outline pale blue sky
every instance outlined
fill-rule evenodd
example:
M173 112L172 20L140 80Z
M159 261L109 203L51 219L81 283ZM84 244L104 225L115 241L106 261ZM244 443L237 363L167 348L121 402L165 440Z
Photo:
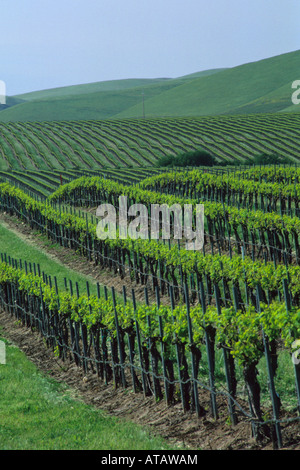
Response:
M61 86L124 78L176 77L211 68L230 67L300 49L300 31L299 26L300 0L100 0L0 0L0 43L1 47L0 80L5 80L8 95Z

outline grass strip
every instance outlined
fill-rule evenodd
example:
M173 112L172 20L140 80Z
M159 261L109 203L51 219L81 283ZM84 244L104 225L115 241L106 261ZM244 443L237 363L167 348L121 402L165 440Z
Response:
M5 340L6 346L6 364L0 364L0 450L160 450L171 449L161 437L152 437L144 427L107 415L102 411L84 403L74 396L74 392L64 384L57 382L41 373L31 361L16 347Z

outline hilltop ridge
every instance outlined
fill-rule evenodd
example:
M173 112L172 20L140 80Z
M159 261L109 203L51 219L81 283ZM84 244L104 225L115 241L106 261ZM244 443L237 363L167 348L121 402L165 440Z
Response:
M10 106L0 112L0 122L75 120L139 118L144 116L151 117L206 116L233 114L248 114L278 112L299 112L299 108L291 103L293 81L299 79L300 50L291 52L230 68L207 70L176 78L135 79L115 80L63 87L22 94L10 98Z

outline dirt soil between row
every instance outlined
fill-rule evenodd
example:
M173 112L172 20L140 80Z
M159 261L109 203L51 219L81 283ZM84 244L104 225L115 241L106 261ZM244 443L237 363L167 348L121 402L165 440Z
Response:
M251 424L247 419L241 418L236 426L231 426L228 421L227 401L219 402L219 417L216 421L207 413L205 417L199 418L193 412L183 412L180 403L170 406L164 401L158 402L152 397L146 398L140 393L134 393L132 389L117 389L112 385L106 385L97 376L91 372L85 375L82 370L72 362L62 361L56 358L51 350L47 349L41 335L17 323L14 318L4 312L0 312L0 319L1 335L20 348L42 373L59 382L66 384L74 392L75 396L87 403L121 419L128 420L140 425L147 427L152 434L161 436L168 440L173 446L182 445L191 450L273 450L274 446L269 438L259 443L251 436ZM26 241L46 252L55 260L79 272L93 277L100 282L108 286L114 285L120 293L122 286L119 278L99 272L99 268L75 255L72 251L53 246L49 246L41 236L35 234L25 225L1 213L0 221ZM300 435L299 422L282 425L282 432L284 439L284 450L300 450ZM199 390L199 402L207 402L207 394ZM143 294L141 289L141 299Z

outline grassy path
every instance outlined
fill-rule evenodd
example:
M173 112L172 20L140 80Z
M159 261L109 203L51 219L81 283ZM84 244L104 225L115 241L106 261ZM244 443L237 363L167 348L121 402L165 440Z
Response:
M0 364L0 450L157 450L170 448L162 438L151 436L145 428L128 421L123 421L85 403L77 398L74 391L62 383L57 382L41 373L32 362L28 360L23 352L5 340L6 346L6 364ZM0 341L2 332L0 327Z
M64 279L71 280L75 288L75 284L77 281L81 293L86 292L86 282L88 281L91 289L91 293L96 293L96 280L91 276L85 275L67 267L37 245L36 245L25 238L21 233L11 230L3 220L0 220L0 253L5 254L17 260L33 264L40 265L40 270L46 274L51 276L52 280L56 276L59 288L64 289L65 282Z
M97 282L99 282L101 293L103 296L103 286L107 286L108 297L111 297L111 287L114 286L115 290L116 299L123 302L123 295L122 291L123 285L127 285L128 293L127 301L132 302L130 294L131 288L135 288L136 304L144 303L144 287L133 284L128 275L126 280L121 280L119 275L114 275L111 271L103 270L98 266L95 267L93 263L88 262L83 256L76 254L74 250L65 248L49 240L46 236L32 230L16 218L7 216L0 214L0 254L6 254L12 258L19 259L29 262L39 264L41 272L51 276L52 280L56 276L59 289L65 290L65 277L69 286L69 280L72 281L74 291L75 293L75 283L78 283L80 294L85 294L87 290L86 282L88 281L91 294L97 295ZM154 293L149 292L149 300L156 301ZM163 296L160 301L164 302Z
M121 421L75 399L72 390L48 377L44 376L24 354L6 340L0 327L0 339L6 343L6 364L0 364L0 450L106 450L149 450L168 449L167 445L162 439L150 437L144 428L135 424ZM80 291L84 292L86 288L86 281L89 281L91 292L96 291L96 281L91 277L75 271L65 266L32 242L25 239L23 235L9 229L5 221L0 221L0 252L18 260L39 264L42 272L57 278L59 288L64 288L64 278L71 279L73 283L78 282Z

